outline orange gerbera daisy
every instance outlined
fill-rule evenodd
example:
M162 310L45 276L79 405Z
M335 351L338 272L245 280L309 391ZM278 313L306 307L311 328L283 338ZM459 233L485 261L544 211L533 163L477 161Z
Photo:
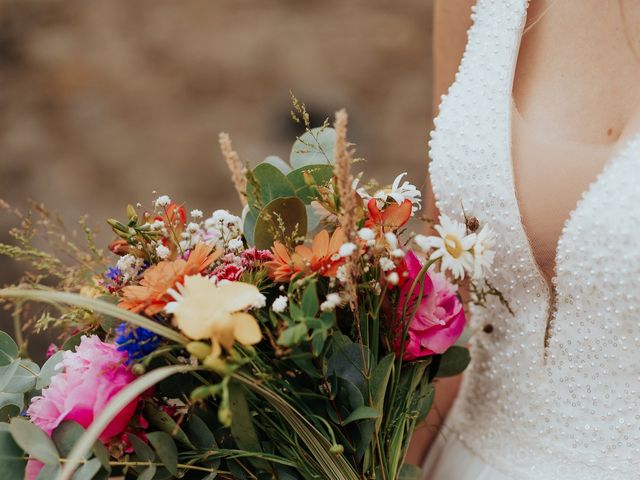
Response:
M314 238L310 247L305 245L298 245L291 254L281 242L275 242L273 248L274 259L265 264L269 272L270 277L276 281L281 282L289 281L294 274L301 272L314 272L326 276L335 276L339 267L344 263L344 259L338 256L339 247L347 241L343 229L337 228L331 236L326 230L320 231Z
M123 292L123 298L118 306L136 313L144 312L147 316L152 316L161 312L172 299L167 292L170 288L175 288L176 284L182 282L185 276L200 274L217 259L221 256L222 251L218 250L212 252L212 247L206 244L199 244L191 251L188 260L180 259L169 261L163 261L151 267L145 271L139 285L124 287Z

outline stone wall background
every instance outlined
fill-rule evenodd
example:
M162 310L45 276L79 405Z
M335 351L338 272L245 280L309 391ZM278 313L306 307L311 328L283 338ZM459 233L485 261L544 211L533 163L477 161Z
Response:
M426 177L427 139L431 124L431 0L308 0L113 0L97 2L78 0L0 0L0 197L19 207L29 198L44 202L70 225L82 214L90 214L93 225L100 225L107 216L122 216L125 204L151 201L153 189L207 212L219 207L238 208L237 200L217 148L217 133L222 130L229 132L240 155L255 164L269 154L287 156L298 127L289 119L289 89L306 102L318 122L344 105L351 113L350 137L367 161L367 175L390 181L395 173L407 170L413 183L422 184ZM18 279L20 269L14 263L0 258L0 285ZM9 241L6 232L14 220L3 212L0 216L0 241ZM100 227L102 243L110 239L108 228Z

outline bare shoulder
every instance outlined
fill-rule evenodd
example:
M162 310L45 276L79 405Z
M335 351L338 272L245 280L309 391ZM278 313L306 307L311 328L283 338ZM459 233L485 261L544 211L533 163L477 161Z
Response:
M477 0L435 0L434 7L434 37L433 41L434 57L434 105L435 109L439 103L440 96L446 92L453 81L466 46L467 40L467 32L471 25L471 9Z

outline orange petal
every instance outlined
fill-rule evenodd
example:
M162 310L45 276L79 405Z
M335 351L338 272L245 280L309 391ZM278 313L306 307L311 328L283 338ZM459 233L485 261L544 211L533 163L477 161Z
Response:
M340 247L347 241L346 234L342 228L337 228L334 232L332 236L330 241L328 253L331 255L338 252Z
M412 210L412 203L410 200L406 200L401 204L393 203L385 208L382 214L382 222L384 226L393 229L397 229L404 225L410 218Z
M322 257L326 255L329 248L329 233L325 230L321 230L314 238L312 244L312 250L316 257Z

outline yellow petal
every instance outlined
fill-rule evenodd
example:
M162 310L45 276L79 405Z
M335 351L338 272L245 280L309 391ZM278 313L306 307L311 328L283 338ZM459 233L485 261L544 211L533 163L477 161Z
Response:
M214 308L220 308L228 312L236 312L247 308L259 302L262 297L259 290L256 286L242 282L230 282L217 287L217 294L220 304L214 306Z
M261 341L262 335L258 322L252 315L245 313L235 313L233 315L234 327L235 325L234 334L237 341L244 345L252 345Z
M212 349L210 355L214 358L218 358L221 354L222 350L220 344L214 339L212 339Z

